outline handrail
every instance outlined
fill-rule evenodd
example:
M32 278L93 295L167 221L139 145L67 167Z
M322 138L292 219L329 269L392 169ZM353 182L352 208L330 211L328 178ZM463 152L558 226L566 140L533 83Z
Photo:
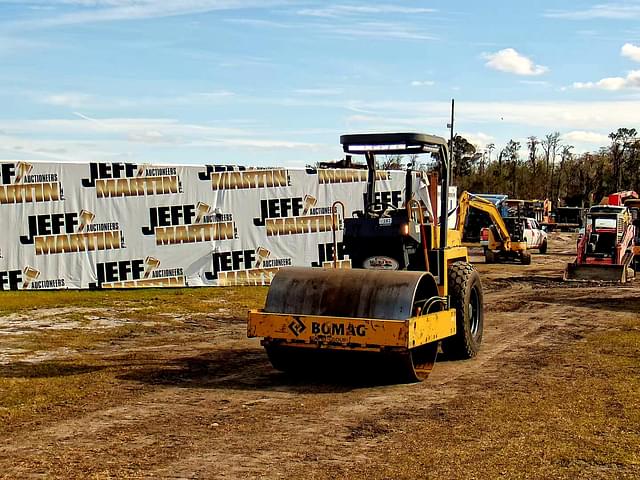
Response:
M337 207L340 206L342 210L342 217L344 220L346 212L346 208L343 202L339 201L335 201L331 207L332 228L333 254L333 267L337 269L338 254L337 241L337 237L336 233L338 228L337 227Z
M408 216L408 220L411 221L413 217L412 213L414 209L412 206L414 204L417 206L419 222L420 230L421 240L425 262L426 271L430 271L430 267L428 255L428 250L426 240L424 218L424 214L421 206L418 200L413 198L408 201L406 205Z

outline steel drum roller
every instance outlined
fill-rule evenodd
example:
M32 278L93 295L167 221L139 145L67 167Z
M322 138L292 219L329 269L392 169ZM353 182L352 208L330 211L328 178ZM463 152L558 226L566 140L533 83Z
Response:
M439 294L435 279L429 272L353 270L345 270L291 267L280 270L273 279L267 297L264 311L270 313L377 319L402 321L422 312L425 302L431 312L442 309L441 302L426 302ZM409 382L424 380L432 369L436 359L438 344L434 342L409 350L365 354L321 349L301 349L281 344L266 344L265 348L274 367L287 372L305 371L315 368L333 368L348 365L353 369L396 381Z
M346 269L345 270L291 267L280 270L274 277L266 299L265 312L277 313L396 320L406 320L415 314L416 305L438 294L434 277L430 273L403 271L381 271Z

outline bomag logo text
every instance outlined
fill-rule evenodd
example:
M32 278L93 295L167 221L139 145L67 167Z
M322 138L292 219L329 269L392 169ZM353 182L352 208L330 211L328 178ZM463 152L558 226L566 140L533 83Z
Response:
M311 207L316 200L308 194L305 198L301 197L285 198L266 200L261 200L261 216L253 219L254 226L265 226L267 236L272 236L326 232L332 230L332 217L330 207L326 208Z
M30 173L34 165L24 162L16 163L2 163L0 166L0 204L32 203L39 202L57 201L63 199L62 190L57 174L41 174L35 175Z
M34 244L36 255L41 255L65 253L73 253L86 251L107 250L124 248L124 239L118 223L87 224L79 222L79 213L68 213L33 215L28 217L28 234L20 236L20 243L24 245Z
M248 169L228 170L227 168L208 165L205 172L199 172L199 179L205 181L211 181L211 186L213 191L222 190L247 189L290 186L290 181L287 169Z
M86 188L95 188L97 198L111 198L153 195L174 194L182 192L182 186L175 167L157 168L146 165L140 165L129 163L90 163L90 177L82 179L82 186Z
M157 246L235 239L237 235L235 224L232 220L231 214L211 214L211 207L203 202L196 204L155 207L149 208L149 225L141 227L143 235L155 235Z
M355 336L362 337L366 336L366 325L363 324L357 325L350 323L326 323L312 322L311 327L311 333L314 335L339 336Z

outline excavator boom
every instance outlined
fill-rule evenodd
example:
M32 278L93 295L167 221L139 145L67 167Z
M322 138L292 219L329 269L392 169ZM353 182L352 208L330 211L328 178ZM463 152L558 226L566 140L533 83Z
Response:
M495 204L491 201L465 191L460 195L456 225L456 229L462 238L470 210L473 209L486 213L493 224L493 229L490 230L489 243L485 254L488 264L498 256L507 257L520 257L522 263L526 264L530 263L531 256L527 249L526 242L522 241L514 241L503 218L500 214Z

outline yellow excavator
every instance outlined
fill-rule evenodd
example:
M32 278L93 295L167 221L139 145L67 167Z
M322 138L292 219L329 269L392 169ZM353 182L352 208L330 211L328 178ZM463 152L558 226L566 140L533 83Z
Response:
M489 200L465 191L460 195L456 223L456 229L461 237L464 238L464 230L470 210L474 209L486 213L493 224L487 230L487 244L484 249L486 263L493 263L503 260L519 260L523 264L528 266L531 262L531 254L528 250L526 242L522 231L515 231L510 233L506 224L495 204ZM520 222L515 222L514 226L516 230L521 227ZM465 244L469 246L478 246L475 244Z
M347 155L364 155L369 173L363 210L355 212L353 217L344 219L343 242L354 269L283 268L274 277L268 292L264 309L251 311L248 320L248 337L260 337L273 366L282 371L306 375L314 370L332 376L355 372L357 376L373 377L374 381L411 382L424 380L432 370L440 346L449 358L470 358L478 354L483 334L483 290L479 275L468 260L467 248L462 246L459 231L448 229L447 196L449 189L449 154L446 140L437 136L412 133L341 135L341 143ZM418 198L412 184L421 173L408 167L404 205L399 207L376 200L376 155L413 155L434 154L440 165L441 213L439 219ZM431 205L437 203L435 189L431 189Z

